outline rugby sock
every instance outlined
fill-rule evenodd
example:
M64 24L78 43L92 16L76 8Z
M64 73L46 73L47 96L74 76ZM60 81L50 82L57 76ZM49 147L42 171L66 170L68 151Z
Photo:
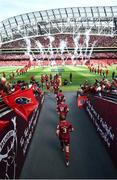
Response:
M69 161L70 156L70 152L65 152L65 157L66 161Z

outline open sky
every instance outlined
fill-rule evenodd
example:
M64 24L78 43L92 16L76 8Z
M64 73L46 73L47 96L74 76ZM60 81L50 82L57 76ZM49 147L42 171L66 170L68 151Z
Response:
M71 7L89 6L116 6L117 4L117 0L0 0L0 21L1 21L7 18L18 15L24 13L35 11L42 10L58 8Z

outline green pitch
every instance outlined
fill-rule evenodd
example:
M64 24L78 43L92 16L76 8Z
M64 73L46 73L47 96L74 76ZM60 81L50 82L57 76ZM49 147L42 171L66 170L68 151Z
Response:
M48 74L49 76L50 72L53 76L54 75L59 72L60 75L61 73L62 83L66 78L69 82L69 75L71 71L72 73L72 78L73 82L70 84L66 86L62 86L61 89L64 91L77 91L81 83L82 84L86 79L89 83L93 83L95 80L96 79L101 79L104 77L94 73L90 73L88 68L86 67L88 66L76 66L78 67L70 66L49 67L51 66L48 67L35 67L37 68L31 67L31 68L28 72L24 74L19 76L15 73L15 79L14 81L20 80L24 80L29 82L32 75L34 75L36 80L39 81L40 81L40 78L41 74ZM7 76L7 80L9 81L9 75L12 71L15 72L17 68L22 68L20 67L0 67L0 77L2 77L2 72L5 72ZM117 76L117 73L116 66L112 65L114 66L108 66L109 72L108 79L110 79L111 81L112 73L114 70Z

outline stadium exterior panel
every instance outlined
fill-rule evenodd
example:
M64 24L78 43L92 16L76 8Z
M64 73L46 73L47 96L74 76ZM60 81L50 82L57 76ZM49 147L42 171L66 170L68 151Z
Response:
M81 33L85 33L87 29L89 29L91 34L107 35L116 36L117 24L117 6L107 6L103 7L99 6L101 7L78 7L64 8L47 10L32 12L24 14L23 14L9 18L0 22L0 40L2 44L29 36L36 36L50 34L58 34L69 33L74 34Z

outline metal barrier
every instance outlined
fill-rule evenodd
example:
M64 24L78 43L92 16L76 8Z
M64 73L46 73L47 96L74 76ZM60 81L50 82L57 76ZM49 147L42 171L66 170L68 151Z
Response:
M102 98L103 97L90 96L86 104L86 110L88 113L92 121L95 126L97 131L101 138L104 144L112 159L115 165L117 166L117 102L114 102L110 100Z

